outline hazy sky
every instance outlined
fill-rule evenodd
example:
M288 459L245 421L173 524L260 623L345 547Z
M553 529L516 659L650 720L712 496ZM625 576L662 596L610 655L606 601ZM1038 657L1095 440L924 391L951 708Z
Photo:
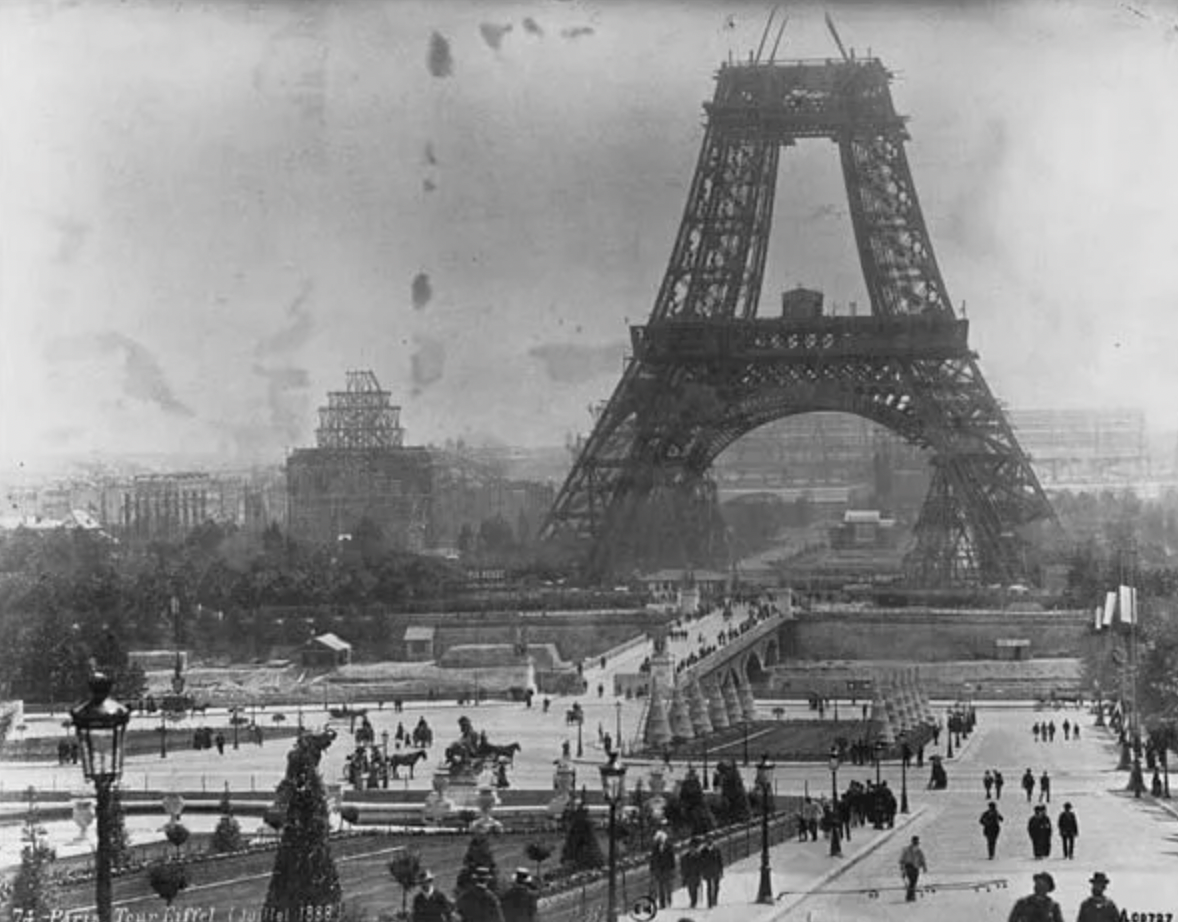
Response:
M587 405L608 396L619 374L630 322L648 315L673 242L702 135L702 109L721 59L757 45L768 4L533 2L31 2L3 0L0 20L0 467L72 453L220 452L239 460L278 460L286 447L312 444L317 408L352 368L372 368L396 397L411 443L489 436L524 445L556 444L588 424ZM1130 3L828 4L848 45L877 54L899 74L892 93L910 122L909 157L938 259L955 303L967 302L973 343L996 395L1012 406L1142 406L1156 428L1178 428L1178 180L1178 11L1166 4ZM783 155L763 310L798 281L825 289L829 302L865 301L835 151L830 142L809 141ZM791 5L783 56L833 56L820 7Z

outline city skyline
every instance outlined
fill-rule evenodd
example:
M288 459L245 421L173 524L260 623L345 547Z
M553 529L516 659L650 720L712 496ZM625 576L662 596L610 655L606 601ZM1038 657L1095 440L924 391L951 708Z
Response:
M7 4L2 11L0 103L10 113L0 231L9 242L0 289L4 343L0 470L68 457L114 458L168 452L241 464L279 462L291 448L313 444L315 409L351 368L372 368L403 410L409 444L459 439L550 447L591 426L587 407L608 396L620 374L630 323L645 321L674 239L716 65L757 45L769 7L754 4L390 3L305 5ZM1155 432L1178 428L1164 395L1178 383L1165 355L1175 283L1164 275L1174 235L1166 217L1178 203L1166 168L1178 151L1178 103L1141 87L1170 85L1178 60L1178 30L1157 4L1107 9L1088 2L970 6L832 4L846 44L876 54L899 75L892 93L910 123L909 159L941 267L995 393L1007 406L1141 407ZM800 282L824 289L829 303L865 302L836 156L814 143L785 153L761 314L773 314L780 290ZM835 55L817 6L792 7L782 57Z

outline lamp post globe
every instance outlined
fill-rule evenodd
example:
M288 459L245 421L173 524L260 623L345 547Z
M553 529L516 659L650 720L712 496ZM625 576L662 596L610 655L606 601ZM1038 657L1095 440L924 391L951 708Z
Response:
M624 797L626 766L620 764L617 750L609 755L608 761L600 766L603 795L609 807L608 897L607 914L607 922L617 922L618 916L616 878L617 854L616 816L618 807Z
M762 841L760 875L758 891L756 903L770 905L774 904L770 870L768 822L769 812L769 798L772 791L774 764L770 762L767 753L762 756L756 768L756 786L760 795L762 810Z
M84 776L95 785L98 839L95 858L96 878L96 908L98 922L112 922L111 876L112 866L111 844L112 824L112 786L117 783L122 774L125 751L125 734L130 715L126 707L110 697L113 684L106 674L94 673L89 682L90 698L70 711L70 716L77 738Z

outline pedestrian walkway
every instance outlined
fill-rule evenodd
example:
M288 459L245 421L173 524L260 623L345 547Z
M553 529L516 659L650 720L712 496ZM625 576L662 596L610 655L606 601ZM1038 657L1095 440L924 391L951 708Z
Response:
M687 889L682 886L674 892L670 909L660 911L659 915L677 922L681 919L703 922L765 922L782 918L809 893L825 886L881 847L898 851L902 838L907 827L918 819L922 810L918 809L907 815L897 815L893 829L875 830L870 826L855 827L852 840L842 842L842 857L830 857L828 840L820 839L816 842L786 841L770 848L771 881L774 899L772 905L756 903L760 882L761 856L759 852L724 869L719 905L714 908L690 908ZM700 887L700 904L704 903L704 887Z

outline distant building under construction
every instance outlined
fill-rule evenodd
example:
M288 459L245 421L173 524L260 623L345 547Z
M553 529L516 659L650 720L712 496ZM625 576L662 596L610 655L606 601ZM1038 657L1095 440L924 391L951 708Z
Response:
M315 448L295 450L287 459L288 521L292 536L314 543L336 542L366 519L377 525L390 545L418 552L426 547L432 488L432 460L428 448L404 446L404 431L400 425L400 407L392 405L390 392L383 390L372 371L348 371L345 391L329 392L327 406L320 408Z

